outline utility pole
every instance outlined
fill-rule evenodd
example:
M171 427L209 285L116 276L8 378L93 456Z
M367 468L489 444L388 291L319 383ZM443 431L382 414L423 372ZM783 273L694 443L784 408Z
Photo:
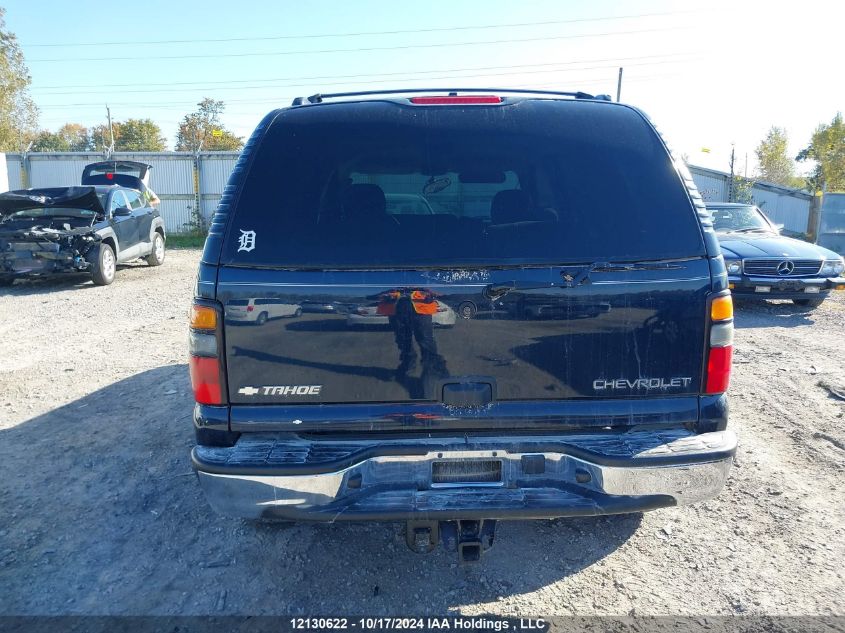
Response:
M106 104L107 115L110 137L110 145L108 149L108 157L113 153L115 144L112 122L109 106Z
M730 179L729 183L728 202L734 202L734 179L735 171L734 173L735 159L735 147L732 143L732 148L730 160Z
M623 69L624 68L620 67L618 73L617 93L616 97L616 101L619 102L620 100L622 83Z

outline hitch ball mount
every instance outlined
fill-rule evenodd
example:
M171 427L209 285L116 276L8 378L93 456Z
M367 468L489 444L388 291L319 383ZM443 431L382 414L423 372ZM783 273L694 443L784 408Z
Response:
M482 553L492 547L495 538L496 520L424 521L407 521L406 526L406 542L409 548L416 553L428 553L433 551L441 541L445 548L458 553L459 561L463 564L475 563L480 561Z

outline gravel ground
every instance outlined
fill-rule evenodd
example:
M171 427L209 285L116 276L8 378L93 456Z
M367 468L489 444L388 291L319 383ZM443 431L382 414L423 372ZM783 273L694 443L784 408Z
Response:
M83 278L21 284L0 293L0 505L0 614L403 614L442 613L530 615L843 614L845 545L845 402L831 395L829 388L845 390L845 297L840 295L812 313L786 303L743 306L738 311L731 423L742 441L728 486L716 500L694 506L621 517L500 523L496 544L478 567L457 567L455 555L441 550L423 557L406 550L401 524L261 526L216 516L208 508L189 466L191 397L185 362L186 318L199 252L171 251L164 266L154 269L141 264L122 267L113 286L100 288Z

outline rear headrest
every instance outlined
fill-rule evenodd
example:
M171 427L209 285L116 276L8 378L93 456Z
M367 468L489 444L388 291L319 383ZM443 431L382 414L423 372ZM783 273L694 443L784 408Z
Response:
M386 201L384 192L379 186L372 184L353 184L348 187L344 193L342 203L345 220L363 220L383 218L386 214Z
M530 202L528 195L523 190L503 190L495 194L491 204L491 224L504 224L532 220Z

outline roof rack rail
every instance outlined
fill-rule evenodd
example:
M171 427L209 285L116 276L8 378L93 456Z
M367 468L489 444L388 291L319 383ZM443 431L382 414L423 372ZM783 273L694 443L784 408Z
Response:
M507 88L412 88L408 89L395 89L360 91L333 93L322 94L318 93L307 97L296 97L291 104L295 106L303 105L307 102L311 104L320 103L327 99L345 97L418 93L423 92L446 92L456 97L458 92L489 93L534 94L556 96L566 96L578 99L586 99L608 101L612 100L610 96L605 94L595 95L579 91L574 92Z

